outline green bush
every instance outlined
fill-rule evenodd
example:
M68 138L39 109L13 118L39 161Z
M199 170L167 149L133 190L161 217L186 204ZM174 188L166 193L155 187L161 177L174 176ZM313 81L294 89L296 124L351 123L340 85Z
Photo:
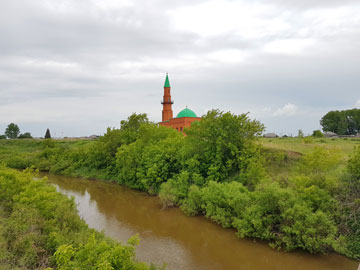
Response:
M318 138L323 138L324 136L324 134L319 130L314 130L312 134L313 137Z
M19 138L17 139L32 139L33 138L29 132L25 132L27 133L21 134L17 137Z
M348 171L348 175L343 179L341 192L338 196L340 208L340 215L339 228L344 238L340 246L338 247L338 251L356 259L360 259L360 228L359 224L360 216L360 153L360 147L356 147L347 164Z
M135 262L135 247L138 243L138 238L130 238L127 245L122 245L104 236L104 234L88 228L84 221L78 215L74 201L57 192L55 188L46 184L46 179L33 180L34 174L30 171L20 172L0 167L0 264L7 269L44 269L48 267L59 269L77 269L81 270L94 269L107 269L138 270L157 269L153 266L150 267L143 263Z
M348 162L348 170L352 177L356 179L360 180L360 147L356 147L353 153Z
M232 175L238 173L243 174L244 181L250 182L251 178L257 170L253 170L248 176L247 173L254 167L261 168L258 162L261 163L260 153L260 149L256 141L257 137L260 136L265 127L257 121L250 120L246 114L234 115L229 112L225 113L218 110L212 110L202 117L201 121L193 123L190 129L186 129L186 134L184 150L185 159L196 158L199 165L199 174L208 180L223 181ZM259 170L260 175L263 172Z
M313 138L311 137L305 137L305 139L304 137L302 141L304 142L302 143L309 144L313 143Z
M169 207L181 204L184 199L188 197L188 193L190 184L190 176L188 172L184 171L177 175L172 179L167 180L169 181L163 183L160 188L159 195L164 207Z

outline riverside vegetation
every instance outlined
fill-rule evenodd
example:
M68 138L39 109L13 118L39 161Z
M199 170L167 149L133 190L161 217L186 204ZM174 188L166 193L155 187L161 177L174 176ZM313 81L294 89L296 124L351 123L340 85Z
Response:
M93 229L89 229L87 225L78 215L74 201L57 192L55 188L46 184L46 179L34 179L35 173L29 169L22 172L0 166L0 269L55 269L64 270L73 269L86 270L90 269L107 270L115 269L130 270L153 270L157 269L154 265L150 266L135 261L135 247L139 241L136 235L129 239L127 245L121 245Z
M264 128L258 121L250 120L246 114L238 115L212 110L202 117L202 121L193 123L184 136L177 131L150 123L145 114L134 114L122 121L120 129L108 129L105 135L95 141L13 140L1 141L0 159L8 166L16 168L32 167L52 173L108 180L153 194L158 194L165 207L178 206L188 215L203 215L227 228L235 228L239 237L249 237L268 241L271 246L289 251L300 249L313 253L334 251L356 259L360 259L360 146L352 148L349 157L337 148L326 146L332 144L332 140L306 138L297 140L298 144L309 146L317 142L319 146L306 147L305 155L269 147L270 142L258 139ZM355 140L347 140L355 146L360 142Z

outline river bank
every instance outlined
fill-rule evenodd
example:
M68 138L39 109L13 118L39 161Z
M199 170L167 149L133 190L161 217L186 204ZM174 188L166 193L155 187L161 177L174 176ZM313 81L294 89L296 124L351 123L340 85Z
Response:
M272 249L265 243L244 239L237 238L233 229L224 229L202 217L189 217L185 215L177 208L163 210L162 205L158 197L150 196L145 193L129 189L116 184L103 181L83 179L51 175L46 174L50 183L56 186L59 191L69 196L73 196L77 205L81 217L87 222L89 226L98 230L103 230L109 236L117 240L125 242L131 235L138 233L140 237L140 244L137 250L137 258L143 261L154 262L167 262L169 270L178 269L206 269L210 270L233 269L274 269L345 270L356 270L357 262L336 254L320 255L313 255L303 252L294 252L286 253Z

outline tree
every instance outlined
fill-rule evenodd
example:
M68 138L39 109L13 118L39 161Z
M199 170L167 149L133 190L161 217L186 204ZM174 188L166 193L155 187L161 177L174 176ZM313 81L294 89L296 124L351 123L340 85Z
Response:
M45 139L51 139L51 137L50 133L49 128L47 128L45 136Z
M6 129L5 131L5 135L9 138L12 139L16 139L18 136L20 132L20 131L19 127L15 124L14 123L10 123Z
M249 174L261 171L259 167L259 149L256 143L256 139L265 128L260 122L254 120L250 120L247 114L235 115L229 112L225 113L218 110L211 110L199 121L193 122L190 128L184 131L187 135L185 139L187 144L185 151L185 155L189 161L198 162L199 166L196 166L196 172L209 180L223 181L229 176L240 173L243 183L249 178L256 179L255 175L250 176Z
M331 111L322 117L320 123L323 127L323 131L328 131L333 132L340 135L354 135L360 132L360 109L350 109L352 110L335 111Z
M29 139L33 138L29 132L25 132L25 133L19 135L18 138L19 139Z
M300 128L298 131L298 136L299 138L303 138L304 136L304 134L302 130Z
M312 136L317 138L321 138L324 137L323 133L319 130L314 130Z
M4 135L0 135L0 139L6 139L6 136Z

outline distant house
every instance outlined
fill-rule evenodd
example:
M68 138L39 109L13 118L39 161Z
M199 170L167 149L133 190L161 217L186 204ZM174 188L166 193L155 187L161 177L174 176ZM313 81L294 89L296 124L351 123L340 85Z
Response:
M322 134L327 138L334 137L338 137L338 134L335 133L330 131L326 131Z
M268 134L264 134L263 137L268 138L276 138L279 136L277 134L273 133L266 133Z

